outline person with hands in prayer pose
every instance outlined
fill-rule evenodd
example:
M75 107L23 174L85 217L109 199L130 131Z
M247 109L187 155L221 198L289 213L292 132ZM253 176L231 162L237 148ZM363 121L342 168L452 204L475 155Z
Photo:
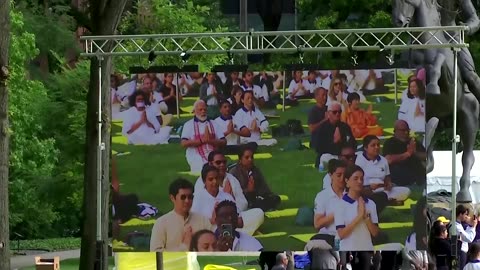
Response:
M183 127L181 138L182 138L181 145L188 150L186 150L186 158L192 172L197 173L201 171L203 165L208 162L208 157L209 153L218 148L225 146L226 142L225 138L221 131L214 122L208 119L207 114L207 108L206 103L202 100L197 100L194 104L194 111L195 115L194 118L186 122Z
M193 199L193 184L185 179L180 178L175 180L170 184L169 191L169 197L173 204L173 210L157 219L153 227L150 242L150 251L154 252L173 251L188 251L193 234L198 231L203 230L212 230L213 227L208 218L202 216L191 211Z
M345 171L345 178L348 191L343 197L339 209L335 212L334 219L340 241L340 251L373 251L374 249L372 238L378 235L380 232L378 225L378 217L375 203L372 200L362 197L364 172L362 168L356 165L352 165L347 167Z

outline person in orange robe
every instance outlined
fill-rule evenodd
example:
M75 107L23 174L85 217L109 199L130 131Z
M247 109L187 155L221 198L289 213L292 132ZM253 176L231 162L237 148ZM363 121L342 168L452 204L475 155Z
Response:
M366 111L360 108L360 96L356 93L351 93L347 96L348 107L342 115L342 121L346 123L351 127L353 135L357 138L363 138L368 135L383 136L383 128L377 124L377 119L372 113L372 106L370 103L369 109Z

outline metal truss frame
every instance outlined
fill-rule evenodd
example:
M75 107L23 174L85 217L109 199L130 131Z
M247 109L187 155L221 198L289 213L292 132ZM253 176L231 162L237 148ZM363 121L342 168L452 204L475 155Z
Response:
M270 32L244 32L210 33L165 34L153 35L121 35L99 36L83 36L79 39L84 43L84 51L81 56L89 58L97 58L99 70L98 113L98 129L97 192L97 230L96 235L97 241L101 241L101 220L102 156L102 151L109 150L104 147L103 139L100 132L102 128L102 62L104 57L123 56L146 56L151 54L158 55L179 55L183 53L194 54L219 54L224 53L239 54L282 53L334 51L367 51L400 50L442 48L449 48L454 50L454 77L455 97L457 96L458 58L458 52L463 48L469 48L464 38L468 26L452 26L446 27L378 28L292 31ZM452 167L452 203L456 202L456 150L458 141L457 128L457 104L455 103L453 112ZM435 37L437 33L442 33L446 39L446 42ZM453 218L455 218L455 206L453 206ZM453 235L457 233L454 228ZM423 39L426 34L428 39Z
M147 55L152 51L157 55L177 55L183 52L191 54L218 54L227 52L241 54L270 53L315 52L324 51L352 51L404 50L413 49L446 48L460 48L469 47L464 41L466 26L452 26L450 27L428 27L394 28L346 29L267 32L236 32L214 33L200 33L143 35L82 36L80 39L84 46L84 52L80 55L87 57L98 56L134 56ZM441 32L446 38L447 42L440 40L434 36ZM426 42L421 42L423 35L427 35Z

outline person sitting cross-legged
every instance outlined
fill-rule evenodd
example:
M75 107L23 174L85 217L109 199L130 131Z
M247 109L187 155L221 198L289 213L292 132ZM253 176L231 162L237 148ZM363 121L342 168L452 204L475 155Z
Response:
M201 171L203 165L208 162L208 154L217 148L222 147L227 143L224 136L218 127L216 127L215 123L207 118L207 108L206 103L202 100L197 100L194 104L194 111L195 115L194 118L186 122L183 127L181 137L181 144L186 150L186 158L192 172L197 173Z
M411 192L408 187L397 186L393 185L390 176L390 171L388 162L384 157L380 155L380 141L376 136L368 135L363 139L363 153L358 155L355 163L363 169L365 173L365 194L383 192L387 194L389 200L394 200L394 202L403 202L408 198Z
M241 149L238 156L240 161L230 170L230 173L236 177L239 181L249 205L249 208L260 208L265 211L276 209L281 202L280 197L272 192L259 168L254 165L254 153L252 149L246 146Z
M372 113L372 104L370 104L368 111L363 110L360 106L360 95L356 92L348 94L347 100L348 104L345 112L342 115L342 120L350 126L353 134L355 138L362 138L368 135L372 135L379 136L383 135L383 129L379 126L378 126L376 117Z
M248 200L246 199L239 181L236 177L229 173L227 173L227 161L223 153L218 151L214 151L209 154L208 161L209 159L209 165L218 169L218 175L217 179L219 187L219 191L231 195L235 201L244 224L243 229L241 230L252 236L256 230L264 223L264 212L259 208L248 209ZM195 183L195 194L204 192L206 184L200 176Z

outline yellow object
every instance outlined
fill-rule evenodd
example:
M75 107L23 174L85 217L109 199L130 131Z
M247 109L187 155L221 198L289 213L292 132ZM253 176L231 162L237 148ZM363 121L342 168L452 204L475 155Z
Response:
M205 266L203 270L235 270L237 269L227 266L219 265L209 264Z
M150 252L122 252L120 253L115 253L115 260L116 270L156 270L156 253ZM200 270L200 268L197 260L197 256L195 252L164 252L163 254L164 270Z
M450 223L450 220L447 219L443 216L441 216L437 218L437 220L442 222L443 223L448 223L446 224Z

